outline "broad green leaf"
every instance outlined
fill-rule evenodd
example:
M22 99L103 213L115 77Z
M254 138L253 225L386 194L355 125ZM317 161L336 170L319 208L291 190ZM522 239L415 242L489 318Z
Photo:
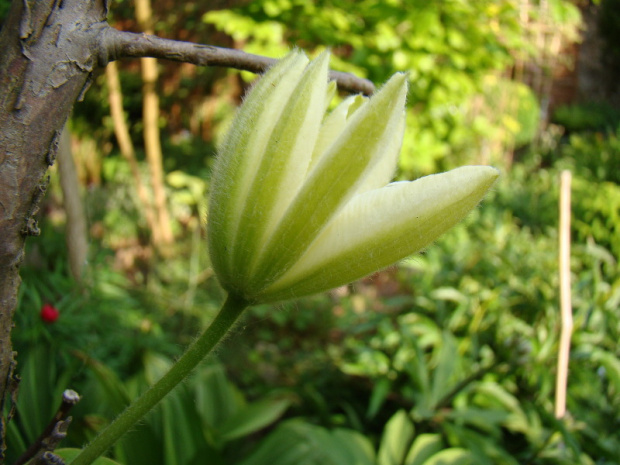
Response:
M478 432L473 428L457 424L453 426L444 426L452 437L457 438L459 444L471 454L471 457L477 465L519 465L518 461L510 455L502 445L499 440L502 434L502 429L498 426L493 430L485 432Z
M620 360L616 355L601 349L594 349L592 352L592 361L601 364L605 371L605 375L614 387L617 392L620 392Z
M158 462L163 455L163 445L161 441L161 435L154 430L151 423L142 422L130 431L121 437L114 447L114 455L118 461L124 464L141 465L149 465Z
M453 410L447 415L451 420L473 426L483 431L496 428L508 419L511 413L504 410L492 409L466 408Z
M99 362L84 355L85 362L95 376L97 382L95 388L102 391L102 396L114 412L121 412L131 401L131 397L127 391L126 387L115 372L106 366Z
M501 406L512 412L520 412L521 410L518 399L497 383L489 382L485 382L479 384L476 388L476 392L482 396L486 401L484 405L496 405Z
M417 436L407 455L404 465L423 465L426 460L434 454L440 451L444 445L441 436L438 434L430 434L428 433Z
M472 456L467 450L460 448L449 448L451 449L446 449L434 455L423 463L423 465L474 465L475 463Z
M241 465L375 465L374 457L371 443L362 435L350 430L338 429L333 431L298 420L292 420L282 424L264 440L253 454L238 464Z
M432 394L432 402L434 407L453 387L456 364L458 357L458 352L454 338L451 334L445 331L442 338L443 343L440 350L436 368L433 373L431 390Z
M390 418L384 429L378 453L378 465L398 465L402 464L412 444L415 431L414 426L408 415L404 410L400 410Z
M385 401L387 397L391 391L392 385L391 381L387 377L382 377L374 385L366 414L366 418L370 419L374 417L377 413Z
M162 401L160 409L161 413L157 427L161 432L161 438L164 448L165 465L186 465L199 449L206 447L206 441L203 433L202 422L195 408L194 400L190 395L190 391L183 385L169 395Z
M196 375L191 378L191 387L194 393L195 401L195 407L202 419L204 426L216 430L222 425L226 423L240 409L245 405L245 401L242 395L238 390L227 378L224 369L221 365L212 363L201 366Z
M51 391L55 383L56 371L56 366L53 353L40 346L30 351L26 357L22 357L20 361L20 376L24 381L20 383L16 406L21 425L26 435L26 441L31 444L43 430L54 414L51 403L56 401Z
M143 357L144 375L148 385L152 385L156 382L170 369L172 362L168 357L148 350Z
M222 440L227 441L242 437L260 430L268 426L277 420L284 413L291 403L290 399L284 399L276 400L268 399L249 404L237 411L238 412L227 420L219 429Z

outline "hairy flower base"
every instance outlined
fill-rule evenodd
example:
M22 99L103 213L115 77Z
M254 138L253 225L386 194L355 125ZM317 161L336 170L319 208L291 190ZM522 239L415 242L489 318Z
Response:
M395 171L403 135L407 84L405 74L395 74L371 99L355 96L346 99L326 117L325 111L334 91L327 78L329 56L325 53L311 63L302 52L294 51L269 70L247 96L220 151L213 179L208 226L210 253L216 274L225 290L250 302L266 302L289 299L322 291L353 281L404 258L426 246L459 221L479 202L498 176L497 170L489 167L467 167L409 182L388 184Z

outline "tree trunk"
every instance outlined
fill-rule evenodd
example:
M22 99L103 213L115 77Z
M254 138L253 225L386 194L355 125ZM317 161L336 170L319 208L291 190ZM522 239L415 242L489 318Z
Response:
M81 190L76 168L71 149L71 135L69 129L65 126L59 143L57 160L59 177L63 198L63 205L66 215L65 238L68 253L69 267L71 274L78 283L82 282L84 268L87 260L88 248L87 222Z
M156 215L149 197L148 191L142 180L134 149L126 122L123 107L123 100L121 86L118 72L118 68L115 62L110 62L106 68L106 81L108 86L110 110L113 123L114 131L122 155L129 164L136 187L137 192L145 217L148 226L152 232L151 242L156 245L161 243L160 230L157 224Z
M156 89L158 78L157 60L153 58L141 58L143 86L143 118L145 150L151 174L151 182L155 204L159 234L153 238L161 238L161 244L155 244L159 246L172 243L173 237L166 198L164 182L163 162L159 126L159 99ZM150 0L135 0L136 19L144 33L153 34L152 21L153 23L151 4Z
M107 4L103 1L59 0L18 0L11 2L11 9L0 34L0 48L2 55L0 62L0 238L0 359L0 400L9 402L6 390L15 386L11 373L14 359L10 336L20 280L19 267L23 259L25 237L38 235L36 216L39 202L46 190L48 179L45 173L54 160L61 132L74 103L87 88L97 63L97 35L106 25ZM0 444L0 463L4 454L4 440ZM0 433L4 437L4 417Z

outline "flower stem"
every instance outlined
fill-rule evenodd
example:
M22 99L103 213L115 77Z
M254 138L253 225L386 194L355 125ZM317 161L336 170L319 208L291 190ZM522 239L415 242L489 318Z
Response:
M248 302L238 297L229 294L218 314L211 324L198 339L193 342L186 351L162 378L153 385L140 397L129 405L115 420L95 437L70 464L73 465L89 465L109 448L187 376L222 339L248 305Z

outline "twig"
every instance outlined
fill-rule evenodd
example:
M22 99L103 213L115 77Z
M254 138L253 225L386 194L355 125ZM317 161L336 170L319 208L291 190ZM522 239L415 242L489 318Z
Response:
M202 66L228 67L257 73L261 73L275 63L276 59L251 54L238 50L194 43L160 38L152 35L132 33L118 30L107 26L102 32L102 38L103 50L100 56L100 61L102 65L114 60L131 57L136 58L151 57L189 63ZM353 93L362 93L370 96L375 90L372 82L347 73L331 71L330 78L336 81L340 89Z
M561 313L561 330L556 382L555 415L558 419L563 418L566 412L566 398L570 344L573 325L571 302L570 271L570 220L571 214L570 210L571 198L571 171L564 170L561 175L560 207L559 246L560 299Z
M66 465L63 459L52 452L65 437L69 426L73 418L69 416L66 420L62 420L57 422L49 436L42 441L42 448L28 464L29 465Z
M17 460L13 465L22 465L38 455L40 456L39 463L46 463L45 461L41 462L40 460L47 460L51 458L49 453L45 459L46 452L53 450L66 435L66 431L72 419L67 416L72 407L79 402L80 397L75 391L67 389L63 393L62 402L58 410L50 422L41 434L34 442Z

